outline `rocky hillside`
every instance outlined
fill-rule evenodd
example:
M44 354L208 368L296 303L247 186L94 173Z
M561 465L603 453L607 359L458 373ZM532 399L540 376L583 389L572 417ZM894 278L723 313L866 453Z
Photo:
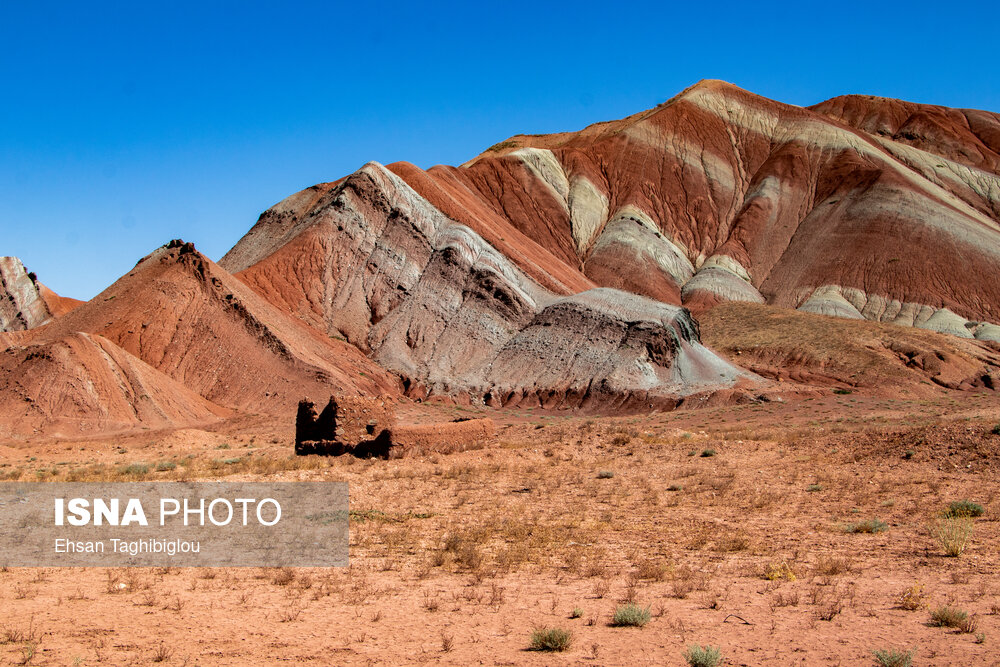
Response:
M70 311L82 302L57 295L38 281L34 274L27 272L21 261L15 257L0 257L0 332L31 329L47 322L54 317Z

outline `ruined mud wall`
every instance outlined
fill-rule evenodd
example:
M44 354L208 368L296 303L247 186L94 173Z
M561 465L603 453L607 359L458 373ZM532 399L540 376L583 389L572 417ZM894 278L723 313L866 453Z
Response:
M449 422L420 425L409 425L399 426L392 431L392 447L390 451L390 458L433 453L451 453L484 447L494 441L496 436L496 426L491 418L484 418L453 422Z

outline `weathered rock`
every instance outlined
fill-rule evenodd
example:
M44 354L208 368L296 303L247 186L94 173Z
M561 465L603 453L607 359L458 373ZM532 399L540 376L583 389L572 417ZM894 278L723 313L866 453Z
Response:
M231 411L214 404L133 356L102 336L78 332L39 343L7 346L0 354L0 436L14 438L36 435L70 437L131 430L139 427L154 428L177 427L207 424L232 415Z
M44 324L53 318L69 311L81 303L77 300L61 297L40 283L34 273L28 273L19 259L15 257L0 257L0 332L8 331L27 330Z
M590 403L671 404L679 396L751 379L698 344L696 330L686 310L617 290L599 289L564 297L543 287L470 228L450 220L393 173L373 162L319 196L292 198L308 207L290 210L288 202L262 217L253 230L221 261L267 298L336 336L344 336L384 367L401 375L412 395L461 394L496 404L533 402L570 408Z

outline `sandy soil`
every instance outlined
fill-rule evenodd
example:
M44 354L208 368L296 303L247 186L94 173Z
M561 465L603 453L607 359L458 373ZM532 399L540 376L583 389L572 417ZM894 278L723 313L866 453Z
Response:
M308 664L685 665L683 650L693 644L720 646L727 665L874 665L873 649L916 649L914 665L1000 664L1000 529L996 477L1000 467L1000 436L990 433L1000 419L1000 399L991 394L956 394L932 399L894 400L847 395L626 417L584 417L538 411L488 412L500 425L499 443L486 449L389 461L290 457L293 425L243 417L211 432L193 429L95 441L29 443L0 449L0 478L51 480L122 479L346 480L351 484L351 566L343 569L1 569L0 574L0 659L17 665L162 664L180 665ZM962 556L947 557L931 531L949 501L969 498L985 506ZM532 630L543 626L571 631L570 649L555 653L530 650ZM930 626L931 611L945 604L967 611L976 626L957 629ZM479 415L477 409L413 404L400 416L432 419ZM611 626L615 607L631 600L651 612L644 628ZM870 534L846 532L845 526L877 518L887 523L887 531ZM902 593L915 584L921 593L904 609Z

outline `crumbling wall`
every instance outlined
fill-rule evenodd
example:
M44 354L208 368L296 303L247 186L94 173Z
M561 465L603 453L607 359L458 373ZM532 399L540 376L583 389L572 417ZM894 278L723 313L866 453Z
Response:
M393 458L404 456L433 453L451 453L484 447L495 440L496 429L493 420L488 418L462 420L461 421L399 426L392 431L393 447L390 454Z
M396 425L395 405L391 402L383 399L376 399L357 396L343 396L336 399L336 403L338 407L336 436L340 441L355 443L370 439L384 429L393 430Z

